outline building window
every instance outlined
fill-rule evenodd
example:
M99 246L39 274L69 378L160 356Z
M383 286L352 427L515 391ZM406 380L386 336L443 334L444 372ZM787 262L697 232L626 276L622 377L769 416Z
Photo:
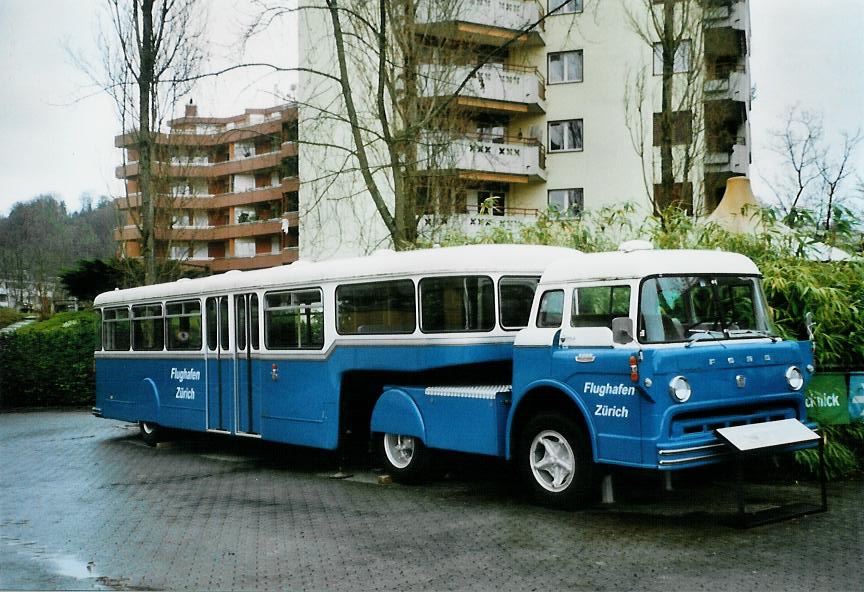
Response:
M692 113L689 111L676 111L671 113L671 132L672 144L678 145L691 143L692 139ZM661 113L653 113L653 146L661 146Z
M680 41L674 53L673 66L673 73L684 73L690 71L691 57L691 42L688 38ZM663 53L662 42L654 43L653 49L654 56L653 75L662 75L663 71Z
M550 15L553 14L582 13L583 9L583 0L549 0L548 5L548 11Z
M583 54L582 50L576 50L574 51L558 52L548 54L548 79L550 84L574 82L583 82Z
M583 149L583 119L549 122L549 152L562 151L574 151Z
M566 216L573 216L577 215L583 211L584 203L584 193L583 188L571 188L567 189L548 190L548 208Z

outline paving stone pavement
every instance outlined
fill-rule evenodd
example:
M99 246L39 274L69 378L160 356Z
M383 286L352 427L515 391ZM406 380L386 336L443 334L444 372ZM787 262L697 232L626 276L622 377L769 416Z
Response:
M154 449L139 442L135 426L93 417L84 412L0 413L0 589L414 590L702 590L858 590L862 579L862 480L832 484L830 512L743 531L719 523L731 506L728 486L690 481L681 491L662 492L654 475L624 479L616 492L620 503L569 513L534 507L515 495L499 462L457 459L454 476L417 487L378 484L370 469L354 466L352 479L328 479L339 465L333 455L253 441L190 435ZM814 487L762 487L750 495L814 496Z

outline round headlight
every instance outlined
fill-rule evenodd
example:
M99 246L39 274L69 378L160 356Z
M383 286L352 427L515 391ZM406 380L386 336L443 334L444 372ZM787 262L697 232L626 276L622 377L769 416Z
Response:
M800 369L794 366L790 366L786 371L785 376L787 382L790 388L794 391L798 391L803 387L804 381L803 375Z
M678 402L685 402L691 397L691 388L688 381L682 376L676 376L669 382L669 392L671 397Z

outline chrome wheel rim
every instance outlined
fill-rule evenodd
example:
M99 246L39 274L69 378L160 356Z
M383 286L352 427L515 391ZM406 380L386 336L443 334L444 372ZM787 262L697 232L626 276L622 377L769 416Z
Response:
M536 435L531 444L529 464L533 475L538 484L546 490L555 493L566 490L573 480L575 473L575 456L569 443L560 433L553 430L545 430Z
M385 453L389 462L395 467L399 469L403 469L409 466L413 458L415 447L415 437L392 434L385 434L384 439L384 445Z

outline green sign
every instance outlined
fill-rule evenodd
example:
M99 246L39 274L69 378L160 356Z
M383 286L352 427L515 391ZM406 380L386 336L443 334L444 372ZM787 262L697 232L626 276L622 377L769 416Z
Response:
M846 382L846 377L844 373L817 373L813 377L807 388L805 395L805 402L809 419L824 425L849 424L848 396Z

